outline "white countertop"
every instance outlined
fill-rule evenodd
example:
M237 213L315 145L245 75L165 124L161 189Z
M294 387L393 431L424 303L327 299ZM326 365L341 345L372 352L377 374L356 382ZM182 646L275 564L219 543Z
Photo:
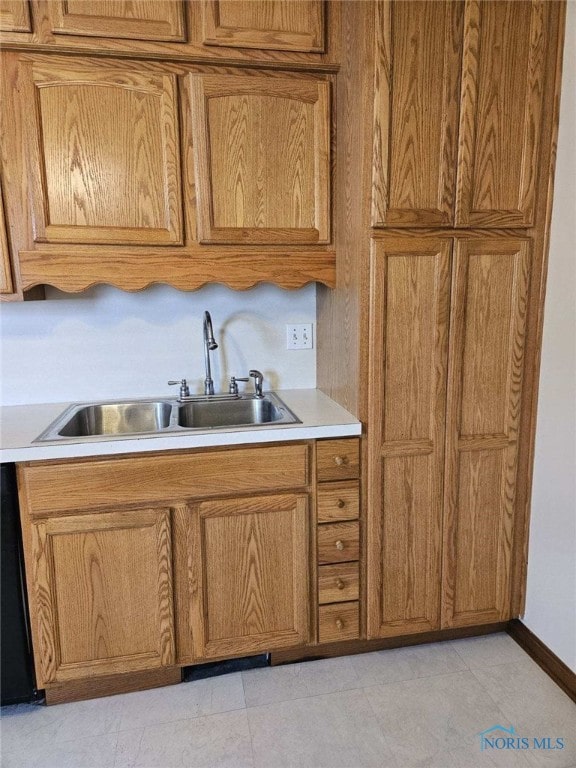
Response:
M184 433L174 433L92 439L80 438L61 441L36 443L32 442L72 403L57 403L30 405L8 406L0 408L0 462L15 462L71 458L219 446L355 436L361 434L361 424L356 418L320 391L308 389L277 391L278 395L303 423L277 426L242 427L222 429L195 430Z

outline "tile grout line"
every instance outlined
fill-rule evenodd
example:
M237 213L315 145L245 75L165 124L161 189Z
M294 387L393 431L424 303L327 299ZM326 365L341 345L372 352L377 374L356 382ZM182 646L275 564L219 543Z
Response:
M249 733L253 767L255 768L256 764L256 758L254 748L253 736L251 727L250 722L250 718L248 712L248 707L246 697L246 691L244 683L244 674L245 673L241 672L241 678L244 701L244 710L246 714L246 718L248 730Z

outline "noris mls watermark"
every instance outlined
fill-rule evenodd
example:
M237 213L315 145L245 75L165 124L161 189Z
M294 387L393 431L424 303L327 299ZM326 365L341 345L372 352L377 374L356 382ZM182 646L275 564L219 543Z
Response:
M502 750L526 750L530 749L542 751L546 751L561 750L565 748L565 739L561 737L546 735L536 736L519 736L516 732L514 726L506 727L499 725L494 725L478 734L480 741L480 748L482 751L491 750L501 751Z

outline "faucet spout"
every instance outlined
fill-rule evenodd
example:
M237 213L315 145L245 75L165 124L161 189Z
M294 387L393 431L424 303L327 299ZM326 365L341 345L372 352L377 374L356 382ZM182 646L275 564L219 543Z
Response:
M204 311L203 328L204 355L205 363L205 370L204 393L207 395L214 395L214 384L212 379L211 370L210 351L217 349L218 345L215 340L214 337L211 317L209 311Z

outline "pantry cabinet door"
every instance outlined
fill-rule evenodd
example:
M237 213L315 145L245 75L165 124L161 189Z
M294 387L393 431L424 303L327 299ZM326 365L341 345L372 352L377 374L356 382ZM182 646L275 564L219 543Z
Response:
M0 31L13 32L32 32L29 4L28 0L0 0Z
M443 627L452 627L504 621L510 618L511 563L516 511L515 507L521 401L526 337L526 320L531 261L531 241L518 238L458 242L456 249L450 334L450 347L445 494L443 602Z
M95 36L109 38L125 38L134 40L183 41L185 29L182 0L103 0L52 0L48 5L52 18L52 30L55 34L70 35Z
M316 244L329 242L330 166L330 89L328 81L301 76L279 77L271 75L199 75L190 75L198 208L198 234L200 243L261 244Z
M421 227L452 225L456 174L457 136L463 3L452 0L433 2L426 0L409 2L395 1L378 2L376 8L375 111L372 226Z
M324 52L324 0L299 0L299 2L286 2L286 0L203 0L203 12L204 44L221 46L266 49L289 51Z
M31 561L27 565L34 570L29 575L39 647L35 648L42 676L39 685L105 675L171 666L175 659L172 584L170 513L168 509L142 509L119 512L78 515L50 518L32 523Z
M528 227L534 224L535 197L540 144L548 13L555 4L540 0L467 0L465 15L457 195L456 225L460 227Z
M440 628L441 535L450 280L452 242L451 238L421 239L407 238L373 241L371 267L368 465L368 636L373 638L427 631Z
M309 528L307 496L302 493L274 496L211 501L198 504L192 508L189 554L192 627L194 653L197 658L210 658L243 655L303 644L309 641Z
M159 245L182 243L182 233L176 83L173 75L146 73L120 65L98 66L71 60L68 65L35 62L31 70L35 95L34 105L28 105L26 110L36 109L29 122L31 155L30 172L36 180L33 207L35 241L52 243L87 243Z

